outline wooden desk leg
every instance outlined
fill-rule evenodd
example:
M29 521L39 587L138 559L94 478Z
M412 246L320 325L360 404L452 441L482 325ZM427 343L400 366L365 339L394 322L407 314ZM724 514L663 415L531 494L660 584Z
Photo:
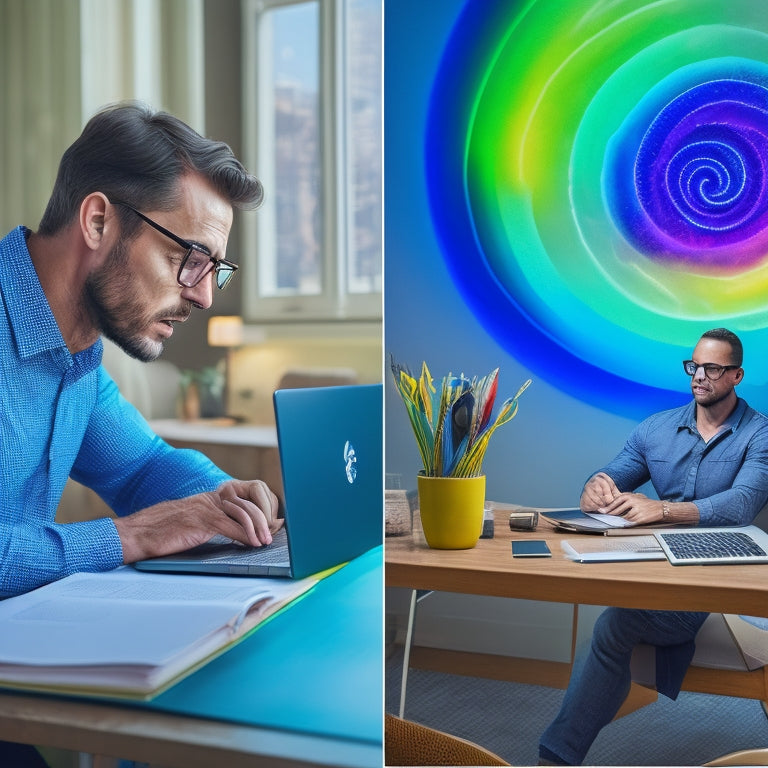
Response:
M407 680L410 658L414 620L417 601L417 590L413 589L411 593L407 627L402 668L401 689L399 711L399 717L403 718L404 714Z
M570 663L571 661L571 671L572 671L575 660L577 640L578 628L579 608L579 604L573 604L572 631L571 656Z

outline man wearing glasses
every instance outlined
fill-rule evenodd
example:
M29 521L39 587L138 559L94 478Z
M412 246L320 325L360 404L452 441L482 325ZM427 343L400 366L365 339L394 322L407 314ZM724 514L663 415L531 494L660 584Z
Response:
M245 170L226 145L203 138L175 117L126 102L95 114L62 159L51 198L36 233L20 226L0 241L0 349L2 381L0 388L0 489L0 598L21 593L74 572L106 570L144 558L186 550L219 533L255 547L269 543L279 526L277 498L262 480L233 480L200 453L173 449L156 436L136 410L124 400L101 364L103 334L140 361L155 360L177 324L186 320L194 308L210 308L215 288L225 288L238 267L224 257L235 207L257 207L263 196L262 184ZM64 485L70 476L99 493L118 517L59 525L53 521Z
M682 369L691 379L692 400L688 405L651 416L634 429L618 457L587 481L580 500L581 510L622 515L636 524L660 523L717 526L750 524L768 501L768 419L737 396L735 388L743 378L741 340L729 330L720 328L705 332ZM630 690L630 659L635 645L644 643L656 646L656 680L658 692L676 699L694 652L694 638L708 615L704 613L607 608L596 622L589 652L575 667L558 715L539 740L540 764L581 764L598 732L614 717ZM659 499L650 498L635 490L650 480Z

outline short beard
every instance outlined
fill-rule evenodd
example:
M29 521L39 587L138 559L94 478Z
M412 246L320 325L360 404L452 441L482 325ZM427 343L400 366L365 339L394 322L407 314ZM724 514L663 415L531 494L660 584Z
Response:
M103 335L116 344L130 356L144 362L152 362L160 356L163 350L163 343L149 338L140 332L152 320L140 312L141 302L128 263L128 249L122 237L109 254L103 266L89 275L84 285L84 299L93 322ZM189 315L190 307L181 309L172 314Z
M697 406L701 406L703 408L709 408L714 406L718 404L724 400L728 398L733 390L730 390L721 395L710 400L704 402L700 402L696 399Z

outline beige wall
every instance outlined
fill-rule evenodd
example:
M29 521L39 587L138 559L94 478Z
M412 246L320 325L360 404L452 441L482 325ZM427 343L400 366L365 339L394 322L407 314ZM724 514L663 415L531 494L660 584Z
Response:
M323 368L352 368L357 374L358 383L368 383L381 381L382 371L382 347L380 337L372 335L367 337L342 339L328 338L284 338L244 348L233 353L231 372L229 410L231 414L246 417L248 421L260 424L273 424L272 395L283 373L290 369Z

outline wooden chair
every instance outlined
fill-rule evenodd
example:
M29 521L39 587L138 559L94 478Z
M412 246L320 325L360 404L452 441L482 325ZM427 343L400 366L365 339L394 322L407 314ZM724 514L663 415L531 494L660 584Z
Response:
M763 629L734 614L711 614L696 637L696 652L683 683L683 690L759 700L768 715L768 629ZM654 687L655 674L654 649L650 646L635 649L632 660L633 681L649 687ZM754 519L754 524L768 531L768 506Z
M385 717L385 766L506 766L511 765L494 753L472 742L387 713Z
M696 638L696 652L682 685L682 690L686 691L738 697L759 700L765 709L768 704L768 630L762 629L734 614L711 614L703 625ZM648 688L655 688L655 649L651 646L638 646L632 655L632 681Z
M351 368L335 367L327 368L313 367L311 368L298 368L286 370L282 375L276 389L290 389L295 388L352 385L357 383L357 372Z
M763 629L734 614L711 614L697 635L695 656L683 682L682 690L760 700L768 715L768 629ZM632 662L633 681L649 687L654 687L655 674L654 649L650 646L640 646L634 652ZM768 531L768 509L764 509L753 523Z
M768 765L768 749L753 749L739 751L727 754L705 764L705 766L764 766Z

